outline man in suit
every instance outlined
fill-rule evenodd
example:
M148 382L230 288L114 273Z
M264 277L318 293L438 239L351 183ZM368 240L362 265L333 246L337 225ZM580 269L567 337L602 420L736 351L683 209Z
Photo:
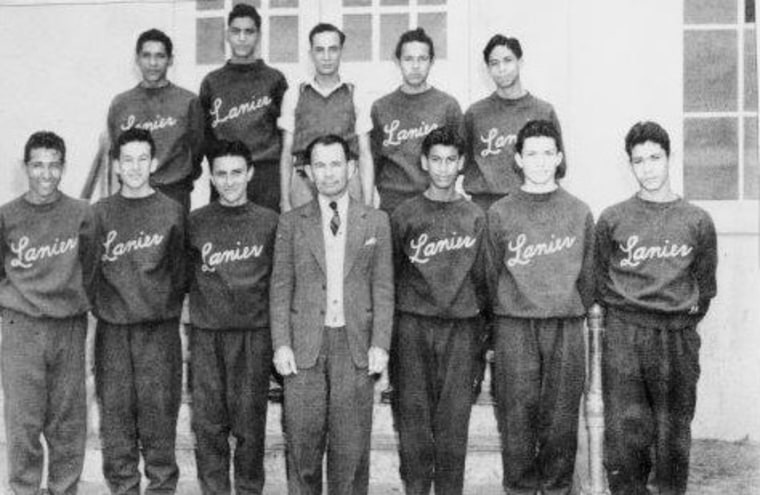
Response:
M306 151L311 160L306 170L319 192L316 199L281 216L277 234L270 299L271 327L275 351L274 362L277 369L285 378L284 408L288 463L289 493L317 494L322 492L322 461L327 444L327 476L330 494L367 494L374 376L386 368L391 334L394 296L389 222L386 213L368 207L349 197L346 187L356 165L349 159L348 143L338 136L329 135L315 139Z

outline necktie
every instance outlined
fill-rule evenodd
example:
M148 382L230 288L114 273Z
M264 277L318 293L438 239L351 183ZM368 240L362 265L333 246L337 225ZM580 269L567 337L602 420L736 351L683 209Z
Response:
M333 211L333 215L330 221L330 228L333 235L337 235L340 225L340 219L339 214L337 208L337 204L334 200L328 204Z

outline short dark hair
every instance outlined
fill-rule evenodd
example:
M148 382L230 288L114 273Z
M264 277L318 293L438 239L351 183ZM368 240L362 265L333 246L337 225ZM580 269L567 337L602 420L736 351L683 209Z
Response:
M56 134L50 131L37 131L30 136L27 141L24 148L24 163L29 163L31 152L35 149L47 149L56 151L60 154L61 163L65 163L66 155L66 148L64 140Z
M117 138L111 149L111 155L113 159L118 159L122 147L132 142L143 142L148 144L150 148L151 157L155 157L156 151L156 146L151 134L148 130L135 127L134 127L122 132Z
M251 18L256 26L257 30L260 30L261 24L261 17L256 8L251 5L243 3L237 3L232 9L228 15L227 23L228 27L236 18L242 18L246 17Z
M157 29L149 29L149 30L142 32L139 36L136 43L135 52L139 55L145 42L151 41L155 42L159 42L163 44L168 57L173 57L173 44L170 38L164 32Z
M324 146L328 146L336 144L340 144L343 150L346 161L350 160L350 151L349 146L346 140L339 136L334 134L330 134L321 136L311 141L306 150L306 155L309 164L311 163L312 153L315 147L319 145Z
M563 151L563 147L560 133L556 126L549 120L530 120L522 127L518 133L515 148L516 153L522 155L523 147L526 140L535 137L545 137L553 139L558 153ZM564 158L556 168L555 175L555 179L560 179L564 177L566 173L566 164ZM515 161L513 163L514 169L523 181L524 179L524 172Z
M219 140L212 146L207 158L209 163L209 169L213 174L213 164L215 159L228 156L233 157L240 157L245 160L247 168L252 168L254 164L251 155L251 153L247 146L242 142L238 140L233 141Z
M464 156L465 146L464 139L455 131L449 127L441 127L434 130L427 134L423 140L421 148L422 155L428 158L430 150L435 146L439 145L455 147L460 156Z
M633 148L638 145L650 141L660 145L668 157L670 156L670 141L668 133L662 126L655 122L651 121L640 121L633 125L625 137L625 150L631 160Z
M433 41L426 33L423 28L419 27L415 29L407 31L400 36L395 49L395 55L396 59L400 60L402 49L404 44L412 42L418 42L427 44L429 49L429 55L431 60L435 58Z
M491 53L497 46L504 46L510 50L518 59L521 59L523 55L522 47L518 39L513 37L508 37L501 34L496 34L488 41L483 51L484 60L486 64L488 64Z
M329 23L319 23L310 30L309 37L310 46L313 46L313 38L318 34L325 32L335 32L338 34L341 47L344 45L345 39L346 37L343 31L342 31L334 25Z

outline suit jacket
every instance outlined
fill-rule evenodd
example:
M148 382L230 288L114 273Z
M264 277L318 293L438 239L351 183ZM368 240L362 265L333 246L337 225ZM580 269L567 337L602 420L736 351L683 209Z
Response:
M270 295L270 313L272 337L275 350L285 344L294 350L297 368L311 368L316 362L322 342L326 304L326 264L321 211L316 199L281 216L277 232ZM390 231L388 217L384 212L367 207L351 198L348 205L344 273L344 313L349 346L355 366L368 367L367 352L371 345L388 350L392 332L394 293Z

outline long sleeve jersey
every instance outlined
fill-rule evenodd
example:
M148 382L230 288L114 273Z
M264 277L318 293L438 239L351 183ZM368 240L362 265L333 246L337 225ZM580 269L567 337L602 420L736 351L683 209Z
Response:
M717 243L715 228L711 218L704 210L680 198L669 202L651 202L634 197L605 209L598 220L596 228L596 259L597 299L606 306L628 312L636 312L641 322L654 321L662 322L662 318L687 322L701 319L709 307L710 301L716 294Z
M284 93L288 86L285 78L281 72L270 67L261 60L248 64L234 64L230 62L210 73L204 78L201 84L199 97L204 114L206 135L205 142L207 154L217 140L239 140L246 144L250 151L253 161L279 161L282 145L280 132L277 125Z
M488 227L491 251L495 268L492 274L492 291L494 314L522 318L555 318L583 316L593 300L594 283L593 266L593 243L594 227L592 215L587 205L563 189L559 188L549 193L528 193L520 189L493 204L488 212Z
M66 318L84 313L90 308L87 293L95 262L95 226L91 206L85 202L62 194L55 202L44 204L32 204L22 196L0 207L0 256L2 263L0 270L0 307L11 309L34 317Z
M166 320L180 316L185 288L186 219L183 206L157 191L147 197L139 198L126 198L117 193L96 203L94 207L98 232L99 252L99 267L95 279L94 314L99 318L114 324L127 324Z
M249 202L241 206L229 207L214 202L191 213L189 223L189 251L188 258L191 275L190 292L190 320L194 326L207 329L245 329L269 326L269 283L272 269L274 245L279 216L273 211Z
M115 97L109 109L107 123L110 140L113 144L122 132L134 127L149 130L156 144L157 169L151 176L151 185L168 185L180 183L192 183L201 173L203 134L203 116L198 98L194 93L170 83L166 85L158 88L135 87Z
M466 318L476 316L483 308L487 298L486 267L486 221L484 212L475 204L462 198L451 202L434 201L421 194L402 203L392 214L391 227L394 250L397 310L418 315L451 318Z

